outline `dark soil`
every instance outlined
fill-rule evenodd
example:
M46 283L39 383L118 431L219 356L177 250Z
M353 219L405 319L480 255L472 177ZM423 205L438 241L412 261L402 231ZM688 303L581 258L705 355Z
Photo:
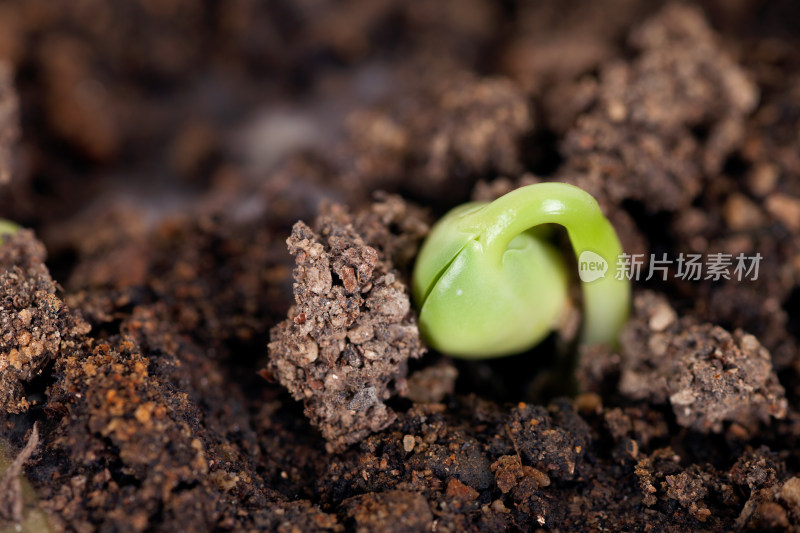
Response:
M791 0L683 3L612 0L411 2L399 0L190 2L145 0L61 2L33 0L0 4L0 214L27 227L0 245L0 530L42 531L43 515L53 532L68 531L800 531L800 62L799 5ZM527 354L485 362L452 360L423 346L407 289L416 251L436 217L465 200L494 198L519 185L552 179L577 184L597 196L629 253L762 255L758 280L643 280L635 284L634 310L617 349L575 347L580 304L558 331Z

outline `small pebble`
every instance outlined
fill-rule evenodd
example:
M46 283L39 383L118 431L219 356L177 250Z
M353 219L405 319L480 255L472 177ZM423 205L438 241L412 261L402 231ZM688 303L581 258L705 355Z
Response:
M663 331L673 323L678 318L675 312L669 305L665 304L659 306L649 321L649 328L658 332Z

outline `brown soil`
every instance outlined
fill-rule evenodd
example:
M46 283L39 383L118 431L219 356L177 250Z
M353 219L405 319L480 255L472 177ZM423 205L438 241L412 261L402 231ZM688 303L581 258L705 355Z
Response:
M33 1L0 4L0 213L27 228L0 244L0 530L40 531L44 513L52 531L706 531L749 530L800 531L800 102L800 7L790 0L680 3L619 0L405 2L401 0L184 2L147 0L60 2ZM575 183L597 196L629 253L762 255L758 281L669 279L636 283L633 314L617 349L575 347L570 341L581 319L575 312L558 332L527 354L485 362L453 361L423 346L407 288L416 251L434 219L464 200L494 198L521 184L552 180Z

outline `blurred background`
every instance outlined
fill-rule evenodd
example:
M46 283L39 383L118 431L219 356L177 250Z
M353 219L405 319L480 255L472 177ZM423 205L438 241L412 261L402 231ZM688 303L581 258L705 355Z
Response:
M530 1L451 0L429 3L389 0L210 1L142 0L52 2L45 0L6 1L0 4L0 62L18 90L21 142L15 150L15 185L3 188L0 206L5 214L35 228L67 219L90 206L120 198L146 205L153 216L197 200L209 191L244 186L263 191L267 202L281 194L290 195L299 206L314 206L318 195L358 194L358 188L401 190L416 199L436 196L425 176L411 177L394 169L353 169L356 157L343 144L355 145L380 135L384 151L404 151L407 140L374 110L389 108L393 121L422 121L439 85L449 83L466 86L484 77L503 80L487 88L482 105L492 107L506 101L526 106L507 124L510 136L524 146L523 167L502 153L490 161L445 170L461 174L452 202L468 197L471 182L501 174L550 173L560 165L557 141L570 123L578 104L559 101L566 86L594 73L609 59L630 57L629 29L664 4L631 0L552 0ZM773 68L796 68L796 24L800 9L795 1L710 0L699 3L710 25L721 33L725 47L745 64L758 64L756 72L769 88ZM413 154L401 163L407 169L419 171L427 154ZM287 182L314 182L314 187L292 192ZM304 150L310 155L287 166L286 157ZM344 174L381 174L376 183ZM434 177L444 169L426 168ZM436 125L423 123L418 129L434 129Z

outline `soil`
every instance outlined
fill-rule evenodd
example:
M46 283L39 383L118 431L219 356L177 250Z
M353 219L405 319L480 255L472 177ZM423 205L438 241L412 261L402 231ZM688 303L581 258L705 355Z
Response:
M0 531L353 531L800 531L800 65L799 4L789 0L685 3L618 0L405 2L401 0L184 2L147 0L59 2L35 1L0 3L0 214L26 227L0 243ZM642 279L634 284L633 313L616 348L579 347L573 341L580 322L579 298L562 328L526 354L485 362L452 360L424 346L408 290L414 256L435 218L468 199L492 199L522 184L556 180L577 184L596 196L631 254L762 254L758 279Z

